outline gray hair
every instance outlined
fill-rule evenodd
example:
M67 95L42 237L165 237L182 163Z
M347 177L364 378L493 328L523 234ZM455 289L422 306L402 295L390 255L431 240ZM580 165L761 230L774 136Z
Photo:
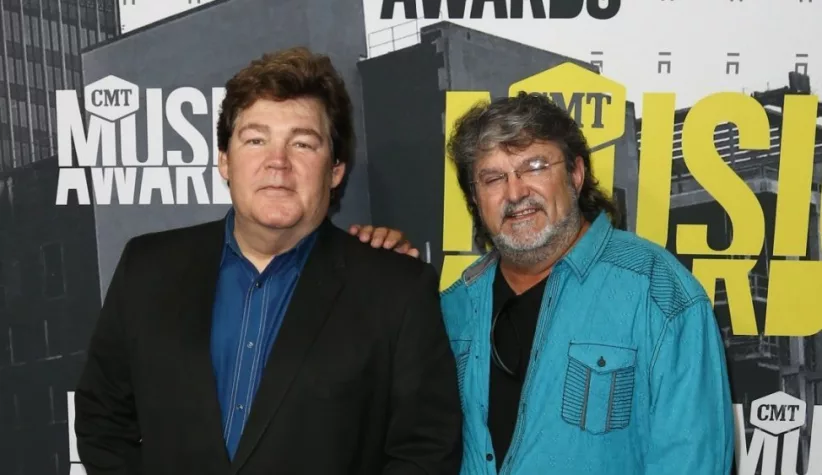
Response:
M616 205L600 188L591 171L591 151L578 125L568 113L548 98L545 94L520 92L517 96L499 98L493 101L478 103L458 119L447 146L448 153L456 168L459 183L476 226L475 243L481 251L492 243L481 219L474 195L473 183L475 162L493 150L500 149L508 153L525 149L537 141L551 141L558 145L563 152L567 171L573 171L577 156L584 162L585 176L577 202L584 218L591 223L603 211L607 213L614 225L618 224L621 217Z

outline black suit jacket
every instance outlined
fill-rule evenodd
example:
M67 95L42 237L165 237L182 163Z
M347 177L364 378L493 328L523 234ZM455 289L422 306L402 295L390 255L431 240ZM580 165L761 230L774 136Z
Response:
M112 279L91 343L85 368L75 394L75 427L79 455L89 475L116 474L172 475L287 474L458 474L462 457L462 421L455 366L442 320L436 271L422 261L390 251L373 249L325 221L299 280L262 377L235 459L230 462L225 446L210 350L212 310L224 237L224 220L191 227L141 236L128 241Z

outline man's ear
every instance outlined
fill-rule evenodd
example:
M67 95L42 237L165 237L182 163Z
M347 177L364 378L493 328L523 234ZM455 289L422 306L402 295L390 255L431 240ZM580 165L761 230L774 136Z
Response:
M228 157L227 153L223 151L218 151L218 169L220 174L223 179L227 181L229 180L228 167Z
M571 174L572 183L579 194L585 179L585 170L584 161L581 157L577 156L574 163L574 168Z
M332 173L331 186L332 189L337 188L341 183L345 175L346 165L345 163L342 163L335 159L331 172Z

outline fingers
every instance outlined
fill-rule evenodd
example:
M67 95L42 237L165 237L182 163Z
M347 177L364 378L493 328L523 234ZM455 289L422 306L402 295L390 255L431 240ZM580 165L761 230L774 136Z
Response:
M399 245L404 243L403 235L400 231L391 229L387 229L385 238L383 243L383 247L387 249L392 249ZM382 230L383 228L379 228Z
M403 233L398 230L385 227L375 227L371 225L358 225L357 224L349 226L349 234L357 236L361 242L370 244L374 248L382 248L391 250L417 258L420 254L419 250L412 247L411 243L405 239Z
M372 233L370 243L373 248L377 248L384 247L390 249L388 246L384 246L388 233L388 229L383 227L379 227L374 229Z
M406 254L413 257L418 258L420 254L419 250L411 246L410 242L404 240L401 244L394 248L395 251L402 254Z
M372 225L367 225L360 228L357 235L361 242L365 243L369 242L372 238L372 234L374 229Z

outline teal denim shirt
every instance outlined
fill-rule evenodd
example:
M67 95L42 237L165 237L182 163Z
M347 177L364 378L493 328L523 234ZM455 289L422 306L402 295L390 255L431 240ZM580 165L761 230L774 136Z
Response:
M730 472L734 447L734 426L724 346L708 296L693 275L668 251L633 234L614 229L603 213L564 258L557 262L546 284L513 439L500 473L504 475L640 475L725 475ZM469 267L458 281L442 293L442 306L452 348L457 359L460 391L465 418L463 475L496 475L495 456L487 426L489 387L492 287L498 256L492 251Z

